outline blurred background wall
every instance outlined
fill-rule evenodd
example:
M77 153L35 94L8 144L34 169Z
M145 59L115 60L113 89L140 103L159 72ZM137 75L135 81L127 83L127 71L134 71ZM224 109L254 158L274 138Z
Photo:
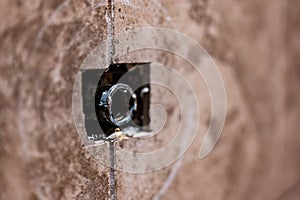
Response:
M130 1L115 1L115 29L116 33L139 27L155 26L175 29L190 36L202 45L217 63L225 84L227 99L227 117L221 138L212 153L203 160L198 160L198 153L203 137L199 136L180 161L160 171L144 174L117 173L117 187L118 199L213 199L217 200L234 199L277 199L300 181L299 133L300 125L299 87L300 81L300 33L299 14L300 2L295 0L247 0L243 1L233 0L152 0L134 0ZM103 41L107 36L107 30L105 2L98 0L54 0L50 1L34 0L21 1L17 0L1 0L0 5L0 158L0 199L108 199L108 169L100 164L83 146L76 132L72 114L72 93L74 81L81 63L89 52ZM204 83L194 80L194 87L203 92L203 100L200 104L202 115L199 132L205 132L210 118L209 99ZM125 143L126 148L147 148L154 147L162 141L154 139L149 147L138 141ZM178 68L186 77L195 78L193 72L183 68ZM171 64L176 69L176 60L171 61L162 56L162 63ZM172 117L172 109L174 105L170 103L168 113ZM172 120L165 132L172 131ZM171 174L175 174L174 179L168 183Z

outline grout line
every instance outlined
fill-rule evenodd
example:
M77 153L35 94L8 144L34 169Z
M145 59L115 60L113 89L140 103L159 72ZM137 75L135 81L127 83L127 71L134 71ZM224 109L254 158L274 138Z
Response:
M109 141L110 160L109 178L109 182L110 200L115 200L117 199L116 186L116 182L115 165L115 143L112 139L111 141Z
M107 0L106 14L107 28L107 54L108 62L109 64L113 63L115 51L114 38L114 4L114 0Z
M115 32L114 31L114 0L107 0L106 3L106 12L107 32L107 64L112 64L114 60L115 51L114 36ZM117 177L116 179L115 168L115 143L113 140L109 141L109 153L110 159L109 180L109 192L110 200L116 200L117 198L116 185Z

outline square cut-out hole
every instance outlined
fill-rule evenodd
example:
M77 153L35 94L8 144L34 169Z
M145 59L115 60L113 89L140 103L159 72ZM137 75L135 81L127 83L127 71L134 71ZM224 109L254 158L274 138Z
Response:
M148 130L148 126L150 122L149 112L150 106L150 63L119 63L115 64L111 64L107 69L90 69L82 71L82 96L84 120L85 129L88 139L94 141L101 140L114 133L117 128L121 129L132 127L145 131Z

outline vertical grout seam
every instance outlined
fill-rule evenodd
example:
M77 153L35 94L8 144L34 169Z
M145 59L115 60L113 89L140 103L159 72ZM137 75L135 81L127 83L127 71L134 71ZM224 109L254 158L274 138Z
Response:
M114 60L115 49L114 38L114 0L107 0L106 3L106 12L107 32L107 64L112 64ZM112 141L109 141L109 157L110 162L109 175L109 194L110 200L117 200L116 185L115 162L115 143L112 139Z

